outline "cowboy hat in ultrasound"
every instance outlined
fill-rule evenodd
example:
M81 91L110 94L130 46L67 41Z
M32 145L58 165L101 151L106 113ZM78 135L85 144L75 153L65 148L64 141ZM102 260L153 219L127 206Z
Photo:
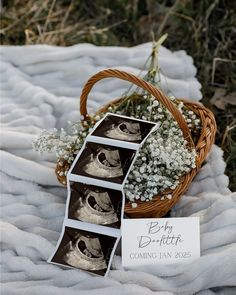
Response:
M84 149L77 160L71 172L71 174L86 176L91 178L95 178L103 180L117 183L122 184L126 176L134 158L135 154L135 150L119 147L114 146L95 143L91 142L87 142Z
M154 123L136 119L133 119L128 117L112 114L107 114L106 116L99 124L91 134L92 136L96 136L129 142L137 143L141 143L150 132L156 124Z
M101 225L117 228L120 228L122 211L123 195L121 191L101 187L77 182L70 182L70 197L68 214L68 218L91 223Z
M61 240L51 262L57 264L61 264L65 266L81 269L95 274L104 276L109 268L111 257L112 250L116 242L117 238L115 237L105 235L74 228L66 226Z

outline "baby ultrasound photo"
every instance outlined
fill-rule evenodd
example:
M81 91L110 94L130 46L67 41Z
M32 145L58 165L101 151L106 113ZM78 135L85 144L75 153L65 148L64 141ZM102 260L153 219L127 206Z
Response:
M69 184L71 189L70 198L68 212L68 218L82 221L95 224L107 226L115 228L120 228L121 222L122 206L123 200L123 196L121 191L94 186L81 183L74 182Z
M94 143L88 142L72 170L72 174L80 175L117 183L122 184L131 165L135 155L135 150Z
M98 275L104 276L108 270L109 262L111 258L111 253L114 246L117 238L109 236L82 230L69 227L66 226L61 242L56 252L51 261L51 262L80 269L91 272Z
M136 120L129 118L124 118L120 116L109 114L104 119L97 127L92 134L94 136L105 137L113 139L136 143L141 143L155 125L154 123L144 122L140 120Z

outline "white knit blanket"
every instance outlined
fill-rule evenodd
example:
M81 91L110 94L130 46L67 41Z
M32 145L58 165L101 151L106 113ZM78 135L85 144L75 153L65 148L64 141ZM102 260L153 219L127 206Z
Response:
M1 284L2 294L35 294L75 294L118 295L133 294L137 295L154 294L236 294L236 274L236 196L227 189L228 179L224 174L225 165L220 148L214 146L205 163L186 194L172 211L172 216L200 216L201 228L201 258L191 263L167 266L161 265L143 267L134 271L123 271L119 255L114 257L112 270L107 278L95 277L79 270L68 270L45 262L53 251L60 233L65 209L66 191L57 181L54 173L55 157L51 155L40 156L31 149L31 142L42 128L64 127L67 121L79 121L79 95L83 85L90 76L100 70L109 67L121 68L138 75L151 49L151 44L145 44L131 48L113 47L97 47L86 43L66 48L45 46L1 47L1 119L2 123L1 138L1 220L1 263L2 267ZM191 58L184 51L172 52L162 47L160 51L160 59L162 88L171 92L178 97L201 100L200 85L195 77L196 71ZM109 100L117 97L126 90L128 84L116 79L107 79L96 86L88 101L89 108L95 108Z

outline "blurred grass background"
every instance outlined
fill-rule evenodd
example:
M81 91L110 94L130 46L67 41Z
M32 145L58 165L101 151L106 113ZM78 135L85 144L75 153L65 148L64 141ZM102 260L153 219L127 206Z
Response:
M230 178L230 189L236 192L236 0L230 0L117 0L21 0L2 0L1 5L1 21L0 28L1 44L6 45L44 44L67 46L84 42L89 42L97 45L112 46L131 46L150 41L152 30L158 39L163 33L168 33L168 38L164 45L171 50L185 49L189 55L191 55L198 70L197 77L202 85L203 103L215 113L218 126L216 142L224 151L224 155L227 165L226 172Z

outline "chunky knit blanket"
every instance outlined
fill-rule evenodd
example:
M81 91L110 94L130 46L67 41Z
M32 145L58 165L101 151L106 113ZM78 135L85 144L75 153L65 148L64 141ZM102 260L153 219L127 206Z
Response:
M32 150L31 142L42 129L65 127L67 121L79 121L79 95L83 85L90 76L98 71L108 67L115 67L139 74L151 50L151 43L130 48L114 47L97 47L90 44L81 44L66 48L45 46L1 47L1 119L2 123L1 138L1 211L1 288L2 294L26 295L49 294L123 295L128 294L142 295L149 294L235 294L236 276L236 194L228 191L228 179L224 174L225 165L220 148L214 145L205 163L186 194L172 211L172 216L200 216L201 230L201 258L191 263L167 266L161 265L143 267L134 271L124 270L121 265L121 257L117 254L114 258L111 272L107 278L93 276L79 270L64 269L58 266L49 264L46 261L53 251L60 233L65 211L66 191L57 181L54 173L55 157L49 154L42 157ZM172 52L161 46L159 61L161 69L161 79L162 89L182 98L201 99L200 84L195 78L196 72L192 59L183 51ZM97 85L89 98L88 104L90 109L95 109L99 106L123 93L128 87L127 83L114 79L107 79Z

